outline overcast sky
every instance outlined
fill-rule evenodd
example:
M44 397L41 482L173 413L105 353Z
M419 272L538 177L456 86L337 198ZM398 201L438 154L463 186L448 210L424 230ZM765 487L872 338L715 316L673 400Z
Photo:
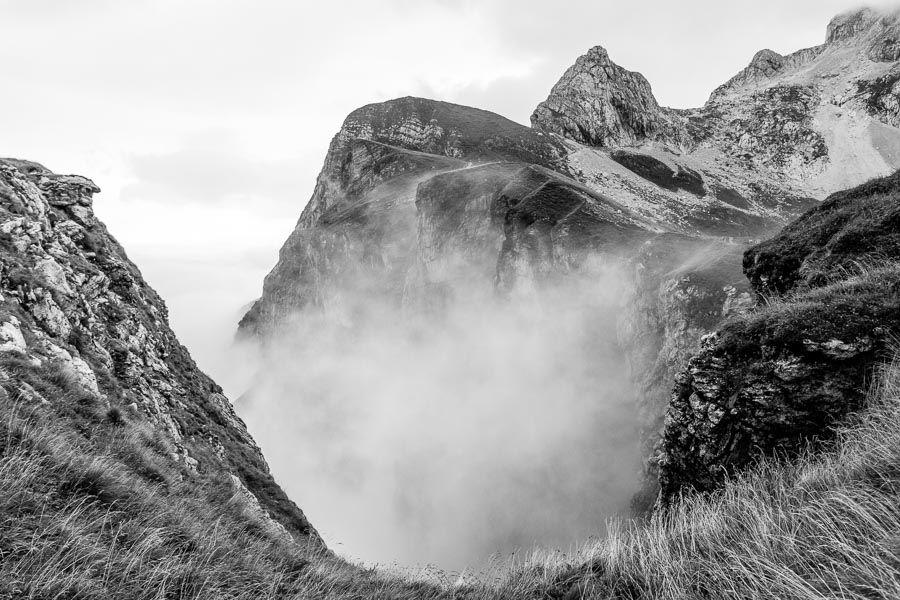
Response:
M35 160L58 172L83 174L95 180L104 191L96 197L95 209L169 305L173 326L204 368L230 385L229 374L216 357L233 332L240 307L259 295L263 279L310 195L328 144L347 113L362 105L405 95L423 96L486 108L527 125L530 113L568 66L591 46L602 44L616 63L647 76L661 105L683 108L702 105L711 90L745 66L756 51L766 47L782 53L822 43L830 17L860 4L844 0L649 0L642 2L591 0L372 0L315 2L287 0L0 0L0 57L5 85L0 100L0 155Z

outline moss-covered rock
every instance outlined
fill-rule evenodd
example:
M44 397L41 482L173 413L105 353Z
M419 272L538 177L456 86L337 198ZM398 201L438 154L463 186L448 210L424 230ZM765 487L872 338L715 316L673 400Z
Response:
M888 259L900 259L900 172L888 177L873 180L855 188L834 194L817 207L801 216L773 238L754 247L745 254L744 270L756 292L764 296L784 294L794 288L820 285L841 276L842 271L862 261L870 262Z
M719 486L726 477L747 467L761 453L793 454L811 441L830 439L834 425L862 406L870 370L888 355L891 340L900 332L900 212L898 201L900 173L832 196L826 203L802 216L776 237L745 252L744 269L762 302L757 310L730 318L702 342L702 348L677 377L657 458L663 501L668 501L685 487L707 491Z

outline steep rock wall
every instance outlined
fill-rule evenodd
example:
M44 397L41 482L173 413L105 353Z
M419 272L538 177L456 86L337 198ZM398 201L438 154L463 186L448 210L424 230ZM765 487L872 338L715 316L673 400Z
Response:
M668 501L684 488L711 490L730 474L741 471L761 453L794 453L812 440L830 438L833 426L862 405L871 369L886 356L900 327L900 247L897 242L900 178L896 175L836 194L770 240L745 252L744 269L762 303L759 309L725 322L716 332L704 338L701 350L678 376L665 423L665 431L658 458L663 500Z

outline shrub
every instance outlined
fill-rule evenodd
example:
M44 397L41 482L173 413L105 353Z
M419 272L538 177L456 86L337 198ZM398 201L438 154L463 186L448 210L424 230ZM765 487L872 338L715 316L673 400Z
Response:
M123 413L119 407L113 406L106 411L106 421L112 425L117 426L121 426L127 423Z

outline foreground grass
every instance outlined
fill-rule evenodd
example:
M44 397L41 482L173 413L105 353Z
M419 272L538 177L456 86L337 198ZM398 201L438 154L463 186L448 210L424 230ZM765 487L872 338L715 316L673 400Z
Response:
M0 598L73 599L202 599L426 597L444 593L433 585L402 581L347 564L316 546L298 543L263 517L226 473L193 473L171 457L171 446L165 435L128 409L109 408L56 371L30 367L27 361L6 357L0 360Z
M168 458L165 439L136 415L112 413L74 392L58 377L42 390L55 397L50 406L9 395L20 383L5 379L0 410L0 598L104 598L141 599L220 598L397 598L401 599L574 598L689 599L693 598L864 599L900 597L900 362L886 368L862 418L844 431L831 452L804 456L788 465L768 461L711 497L687 496L669 511L644 521L613 523L608 538L569 554L539 552L474 575L444 573L436 570L380 571L353 566L321 550L299 545L265 521L222 474L197 474L184 471Z
M672 599L706 598L789 599L879 599L900 598L900 361L885 369L861 419L841 433L831 452L805 455L787 465L769 461L743 477L733 481L712 497L688 496L667 513L655 515L647 521L615 524L606 540L581 552L588 567L577 569L559 581L572 597Z

